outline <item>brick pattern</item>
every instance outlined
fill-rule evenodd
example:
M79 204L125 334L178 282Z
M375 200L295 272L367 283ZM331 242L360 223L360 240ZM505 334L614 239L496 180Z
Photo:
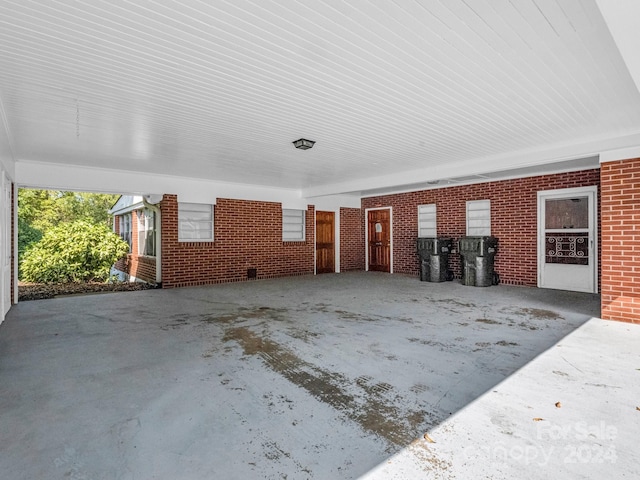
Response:
M537 191L599 185L599 168L582 171L450 187L367 198L362 200L362 209L391 206L393 210L393 256L394 272L415 275L419 275L419 261L416 251L417 229L417 205L435 203L437 207L437 226L438 236L452 237L456 240L466 234L466 201L491 199L491 234L498 238L499 246L495 261L495 270L499 273L501 284L537 286ZM454 253L450 258L450 265L456 278L460 278L460 256Z
M314 274L315 224L314 206L308 206L306 213L306 240L301 242L282 242L282 208L281 203L227 199L218 199L214 209L214 242L178 242L178 199L176 195L164 195L161 205L162 219L162 285L166 288L243 281L248 279L248 269L256 269L258 279L309 274Z
M364 236L364 232L360 208L340 208L340 271L364 270L365 263Z
M138 211L133 211L132 216L131 234L132 239L131 252L124 258L117 261L114 266L119 270L127 273L132 276L149 283L156 283L156 258L147 256L138 255ZM119 234L119 223L118 216L114 217L115 232Z
M601 295L601 318L640 324L640 158L626 160L603 163L601 167L601 215L602 221L601 242L602 254Z

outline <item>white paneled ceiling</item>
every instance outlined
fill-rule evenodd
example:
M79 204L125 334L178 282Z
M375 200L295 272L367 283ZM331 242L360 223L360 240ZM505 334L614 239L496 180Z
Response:
M451 167L461 175L510 170L592 155L599 142L610 147L625 147L624 139L640 133L640 94L594 0L307 0L172 1L168 0L0 0L0 100L16 162L47 162L172 175L305 190L316 194L350 191L370 189L451 177ZM312 150L297 151L290 142L302 137L318 142ZM413 181L402 180L404 171Z

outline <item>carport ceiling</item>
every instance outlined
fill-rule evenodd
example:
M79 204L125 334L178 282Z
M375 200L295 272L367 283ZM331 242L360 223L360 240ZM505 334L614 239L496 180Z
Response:
M159 1L0 0L0 106L12 153L17 162L47 162L301 189L311 195L372 189L466 175L482 175L514 168L553 168L556 162L591 157L602 148L624 148L640 134L640 95L627 63L595 0L412 0L356 2L338 0L290 1ZM302 137L317 141L312 150L297 151L290 142Z

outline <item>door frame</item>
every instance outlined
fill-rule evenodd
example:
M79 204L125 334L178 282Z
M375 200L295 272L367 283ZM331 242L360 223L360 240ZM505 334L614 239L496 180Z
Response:
M598 200L598 187L594 185L590 186L540 191L537 192L537 265L538 272L537 277L537 284L538 288L550 288L543 285L543 271L545 259L545 219L543 214L544 201L548 199L555 199L570 198L580 195L589 197L589 220L591 227L589 230L589 254L592 259L590 272L592 277L592 283L593 288L587 290L583 289L573 290L589 293L598 293L599 288L598 267L598 213L599 209Z
M12 224L13 220L13 210L12 206L14 198L12 187L12 182L7 173L4 169L0 168L0 195L2 199L0 205L2 206L0 214L0 276L0 323L2 323L12 304L11 289L13 278L12 259L14 251L13 246Z
M329 209L316 209L314 212L314 274L318 275L317 242L318 238L317 219L318 212L329 213L333 214L333 247L334 255L333 262L334 268L333 273L339 273L339 266L338 261L339 253L339 249L338 245L339 241L339 213L337 213L333 210Z
M394 274L393 263L393 207L389 206L381 207L365 208L365 239L364 243L365 249L365 271L369 271L369 241L368 234L369 226L368 215L369 211L378 210L389 210L390 236L390 269L389 273Z

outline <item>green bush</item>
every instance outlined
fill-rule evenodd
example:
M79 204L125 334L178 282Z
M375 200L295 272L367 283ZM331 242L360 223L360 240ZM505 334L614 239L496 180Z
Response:
M105 225L97 225L82 221L61 224L45 232L41 240L26 251L23 256L21 268L22 280L29 282L46 283L79 282L96 280L103 281L108 280L111 266L128 252L129 248L126 242L122 240Z
M30 248L34 244L40 241L42 237L42 231L34 227L19 217L18 220L18 252L20 256Z

